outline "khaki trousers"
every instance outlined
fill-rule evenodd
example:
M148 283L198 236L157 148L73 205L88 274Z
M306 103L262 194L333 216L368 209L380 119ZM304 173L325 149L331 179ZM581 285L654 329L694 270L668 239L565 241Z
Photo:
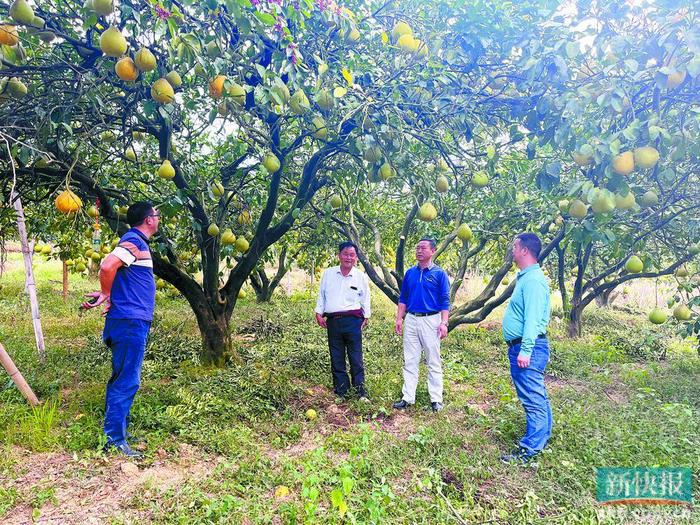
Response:
M415 404L415 396L419 375L419 368L421 353L425 352L425 359L428 370L428 390L431 402L443 402L443 395L442 363L440 353L440 340L438 334L438 329L441 322L441 317L440 313L428 316L418 317L410 313L405 316L403 327L403 337L404 357L402 398L408 403Z

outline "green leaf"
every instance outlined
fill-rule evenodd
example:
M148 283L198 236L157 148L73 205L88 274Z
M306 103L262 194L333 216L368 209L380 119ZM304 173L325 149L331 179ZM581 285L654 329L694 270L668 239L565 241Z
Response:
M578 42L568 42L566 45L566 53L569 59L570 58L574 58L578 55L580 51Z
M343 492L345 495L349 495L354 485L354 480L350 477L342 477Z
M335 488L331 493L331 498L332 506L338 508L340 505L344 500L343 491L339 488Z
M267 25L272 26L276 23L276 18L272 15L268 13L264 13L257 10L254 14L261 22Z

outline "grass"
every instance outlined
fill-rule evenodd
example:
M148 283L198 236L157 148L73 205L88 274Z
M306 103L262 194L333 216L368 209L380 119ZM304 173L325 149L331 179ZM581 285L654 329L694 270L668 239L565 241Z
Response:
M595 468L601 466L688 466L694 469L696 502L700 461L700 362L694 349L665 332L660 335L630 313L593 309L586 318L586 336L574 342L565 338L562 323L552 323L553 347L548 379L555 420L554 441L536 463L527 467L503 466L497 459L523 433L524 417L508 377L505 352L498 331L471 326L454 331L443 345L446 409L437 416L424 409L428 402L424 375L421 380L415 409L404 415L389 408L400 392L402 350L399 338L392 334L393 307L376 294L374 316L365 335L365 360L372 405L334 403L325 334L312 323L313 293L301 288L262 307L249 298L238 304L232 327L245 364L215 371L201 366L196 358L199 342L193 317L183 299L168 295L159 301L139 392L132 413L132 433L147 440L146 457L137 473L121 473L123 462L100 453L105 381L109 375L109 353L100 343L101 321L97 315L76 316L80 294L93 288L96 283L73 276L68 304L61 299L58 265L37 263L37 277L48 360L38 363L19 261L12 255L9 269L0 280L0 339L44 404L33 409L3 380L0 386L0 519L52 519L67 523L70 509L76 522L95 512L110 523L484 523L635 523L699 523L700 515L696 509L668 507L601 507L595 503ZM110 498L96 496L95 486L112 486ZM310 421L303 415L309 407L318 410L319 418ZM289 487L289 496L275 498L276 487Z

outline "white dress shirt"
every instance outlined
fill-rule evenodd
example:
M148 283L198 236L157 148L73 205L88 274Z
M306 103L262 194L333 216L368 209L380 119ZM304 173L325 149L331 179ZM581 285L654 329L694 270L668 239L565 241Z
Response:
M343 276L339 265L325 270L322 276L319 291L315 312L320 314L362 309L364 317L369 318L371 314L369 284L366 274L354 267L350 271L347 276Z

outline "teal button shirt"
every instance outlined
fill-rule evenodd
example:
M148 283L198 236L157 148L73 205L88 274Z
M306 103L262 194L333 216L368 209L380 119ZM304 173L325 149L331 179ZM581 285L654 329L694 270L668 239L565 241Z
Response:
M502 328L504 338L507 342L521 337L522 341L519 353L524 356L531 355L538 334L546 333L550 315L550 292L549 283L539 265L535 263L527 267L518 273L515 287L503 319Z

